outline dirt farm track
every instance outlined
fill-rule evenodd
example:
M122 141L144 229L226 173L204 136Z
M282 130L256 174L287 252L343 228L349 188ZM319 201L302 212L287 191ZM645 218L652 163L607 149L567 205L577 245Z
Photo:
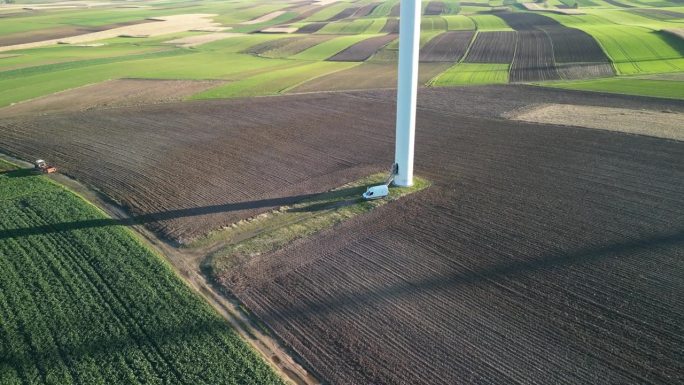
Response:
M258 257L240 269L223 274L219 280L296 353L303 364L331 384L525 384L684 383L684 142L612 131L507 120L504 116L545 102L684 113L684 103L657 99L551 90L522 86L425 89L419 96L416 148L416 173L434 182L430 188L275 253ZM367 91L294 95L229 101L187 102L0 119L0 151L30 160L40 156L53 161L66 173L112 197L152 229L172 239L184 242L215 228L389 167L393 152L393 91Z

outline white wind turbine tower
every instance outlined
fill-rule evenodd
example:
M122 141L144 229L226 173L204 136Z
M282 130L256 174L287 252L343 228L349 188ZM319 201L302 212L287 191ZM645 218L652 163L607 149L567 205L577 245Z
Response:
M418 80L420 24L422 9L420 0L401 0L400 7L398 82L396 118L395 163L397 168L394 180L394 185L406 187L413 185L413 174L414 152L416 107Z

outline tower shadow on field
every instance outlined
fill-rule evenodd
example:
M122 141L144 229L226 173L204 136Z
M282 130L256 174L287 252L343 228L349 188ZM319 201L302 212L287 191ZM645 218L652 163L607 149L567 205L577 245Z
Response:
M246 210L273 209L283 206L293 205L305 201L310 201L311 205L301 208L292 208L292 212L305 211L316 211L334 207L328 202L317 203L321 198L330 199L331 195L343 197L359 193L361 187L351 187L328 192L296 195L284 197L272 198L191 208L186 208L146 214L134 215L127 218L100 218L69 222L52 223L38 226L0 230L0 240L5 239L64 232L83 229L113 226L132 226L190 217L233 212ZM26 175L17 172L15 177L31 175L30 173ZM348 204L355 203L359 200L355 200ZM337 202L341 204L348 201Z

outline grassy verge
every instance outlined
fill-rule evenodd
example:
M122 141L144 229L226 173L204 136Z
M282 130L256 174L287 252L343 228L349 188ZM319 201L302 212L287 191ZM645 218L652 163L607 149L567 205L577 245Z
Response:
M306 237L331 227L341 222L374 209L404 196L427 188L431 183L421 178L415 178L414 185L409 188L390 187L390 195L383 200L365 201L361 197L367 186L382 183L386 174L375 174L291 206L284 206L278 209L235 224L222 230L213 233L192 243L188 247L205 247L218 243L225 243L226 246L215 252L205 261L204 268L217 275L256 256L277 250L298 239Z

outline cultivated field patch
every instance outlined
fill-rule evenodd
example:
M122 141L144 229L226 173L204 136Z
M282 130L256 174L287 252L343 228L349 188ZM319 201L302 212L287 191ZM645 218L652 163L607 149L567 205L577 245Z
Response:
M272 20L284 14L286 12L284 11L276 11L269 13L252 20L246 21L239 24L246 25L251 25L264 23Z
M237 33L227 33L219 32L217 33L213 33L202 35L194 35L167 41L166 43L177 45L186 48L196 47L205 44L224 39L245 36L245 34Z
M162 35L202 28L221 26L210 19L214 14L186 14L184 15L177 15L158 17L147 23L137 24L121 27L113 28L105 30L57 39L52 39L0 47L0 52L7 51L33 48L58 44L58 43L75 44L84 43L113 38L120 36L140 36L145 37Z
M32 175L30 170L0 171L0 292L3 363L0 372L3 383L59 384L132 383L209 384L247 383L280 384L284 383L234 331L227 322L184 283L168 265L148 249L119 221L107 217L92 205L42 176ZM0 160L0 169L8 168Z
M509 117L515 120L558 125L568 125L598 129L608 130L684 141L684 130L681 126L681 122L684 121L684 114L676 112L667 112L604 107L563 104L544 104L514 113Z
M393 40L397 39L397 35L388 34L369 38L352 45L327 59L329 61L363 61L367 59L380 49L388 44Z
M537 30L527 30L523 31L518 31L518 40L514 59L511 66L510 79L512 82L543 81L560 79L560 75L557 71L554 64L553 47L550 40L545 32Z
M511 63L513 60L517 43L517 33L513 31L495 31L493 32L478 32L474 41L468 52L467 56L463 62L476 63Z
M488 64L458 63L439 75L429 83L433 86L449 86L475 84L486 84L507 83L509 80L509 64Z
M9 106L0 109L0 117L19 116L49 114L59 112L88 110L170 102L182 100L189 96L215 86L221 83L216 81L165 80L119 79L86 86L49 95Z
M678 331L683 320L679 298L665 293L684 290L682 278L684 240L679 219L684 213L684 199L681 142L598 130L495 120L483 120L452 113L463 108L464 90L440 89L441 102L418 112L416 171L435 182L430 189L373 211L274 254L262 254L235 270L228 270L217 278L328 382L349 384L388 383L457 383L467 377L474 382L556 383L566 380L569 372L579 384L609 381L667 383L677 372ZM384 120L379 128L370 123L358 135L360 145L378 140L373 157L391 158L393 151L392 100L365 99L357 102L336 100L355 110L373 101ZM507 90L520 98L528 88L500 87L498 97ZM583 100L588 94L567 94L563 96ZM610 354L611 361L586 358ZM633 299L625 303L625 291ZM656 354L660 360L645 359Z
M429 1L425 7L423 11L423 15L429 16L440 15L445 12L445 6L444 2L440 1Z
M466 52L475 33L474 31L450 31L437 35L420 48L419 60L422 62L454 62L459 61Z
M335 90L356 90L363 89L396 88L397 84L397 63L392 63L365 62L349 69L337 72L310 80L288 91L293 93ZM431 79L449 67L452 63L424 63L419 66L419 84L426 84Z
M18 118L3 118L0 122L0 150L28 160L44 157L54 163L65 173L98 189L122 204L137 220L170 239L188 241L211 230L298 199L300 195L323 191L376 171L385 170L392 157L392 91L377 96L385 104L374 102L373 93L368 91L368 99L334 93L297 95L226 101L200 101L161 104ZM628 108L671 109L677 111L677 105L641 98L597 95L528 87L473 88L438 88L422 91L418 99L419 105L447 113L497 117L502 113L536 103L566 103L570 100L582 100L578 104ZM516 98L501 99L501 94L514 93ZM331 66L356 64L323 62Z

